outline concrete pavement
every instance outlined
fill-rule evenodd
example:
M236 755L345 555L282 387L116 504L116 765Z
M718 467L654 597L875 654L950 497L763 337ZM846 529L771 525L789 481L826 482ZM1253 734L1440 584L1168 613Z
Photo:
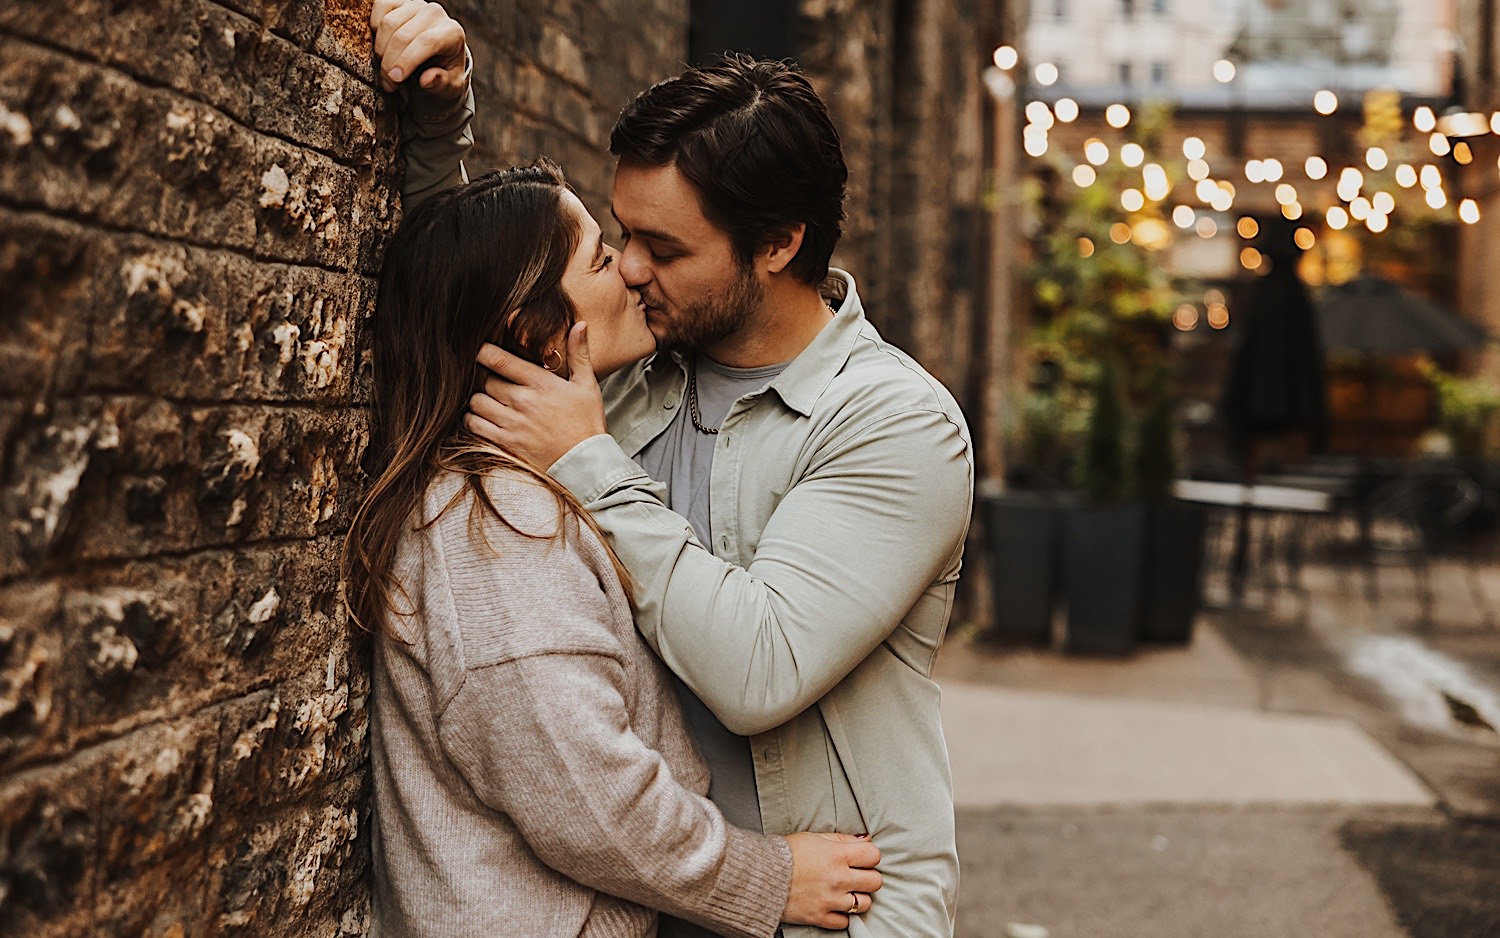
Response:
M1387 639L1410 637L1391 621L1391 598L1363 599L1383 612L1351 605L1346 579L1315 570L1311 589L1291 604L1274 595L1258 609L1204 616L1189 647L1148 649L1125 659L1073 658L1042 650L989 648L955 639L945 646L937 668L954 771L964 875L958 932L963 938L1141 936L1405 936L1453 938L1500 936L1500 736L1471 725L1440 724L1429 699L1418 707L1395 687L1415 670L1428 676L1420 686L1453 686L1484 714L1500 660L1500 636L1467 622L1461 635L1418 634L1415 645L1381 645Z

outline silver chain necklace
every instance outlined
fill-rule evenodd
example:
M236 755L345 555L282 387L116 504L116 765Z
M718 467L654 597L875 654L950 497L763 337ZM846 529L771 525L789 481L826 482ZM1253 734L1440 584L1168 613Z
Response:
M689 373L689 406L690 418L695 429L704 434L715 435L721 431L716 428L710 428L704 425L701 419L699 411L696 376L696 356L689 361L688 369Z

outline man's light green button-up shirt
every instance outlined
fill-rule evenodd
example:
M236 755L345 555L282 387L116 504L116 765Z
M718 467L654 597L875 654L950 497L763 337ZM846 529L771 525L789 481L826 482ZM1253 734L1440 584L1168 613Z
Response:
M948 622L971 510L974 471L969 431L953 397L908 356L883 341L864 315L852 278L835 269L829 284L844 300L822 333L762 392L738 400L721 427L711 477L712 546L699 544L686 520L664 507L663 491L632 459L685 405L685 370L667 355L624 370L603 382L611 435L584 440L549 470L589 508L637 584L637 627L662 658L732 731L750 736L765 832L825 831L868 832L882 852L883 886L870 913L852 918L848 934L857 938L951 936L958 881L951 780L939 714L939 691L928 676ZM788 938L810 938L826 931L788 926Z

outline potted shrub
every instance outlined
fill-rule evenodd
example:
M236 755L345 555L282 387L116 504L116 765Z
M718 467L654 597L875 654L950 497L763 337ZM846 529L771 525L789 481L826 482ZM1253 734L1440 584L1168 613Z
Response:
M1066 650L1094 654L1123 654L1133 649L1139 615L1143 580L1142 547L1145 534L1145 508L1139 501L1127 500L1125 441L1127 420L1118 377L1118 368L1112 357L1102 359L1093 388L1093 401L1078 478L1085 502L1066 510L1063 540L1064 589L1067 607Z
M1208 515L1204 506L1175 499L1172 488L1177 472L1175 402L1169 369L1163 364L1152 377L1148 399L1137 431L1134 478L1137 492L1146 508L1143 548L1143 583L1138 631L1140 640L1185 643L1191 638L1193 624L1202 603L1203 547Z

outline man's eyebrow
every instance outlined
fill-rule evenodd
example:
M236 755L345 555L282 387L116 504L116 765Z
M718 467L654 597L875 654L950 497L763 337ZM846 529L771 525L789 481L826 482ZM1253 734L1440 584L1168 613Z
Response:
M659 230L647 228L631 228L622 222L611 206L611 214L624 231L628 232L633 237L640 237L676 247L685 247L686 243L677 237Z

